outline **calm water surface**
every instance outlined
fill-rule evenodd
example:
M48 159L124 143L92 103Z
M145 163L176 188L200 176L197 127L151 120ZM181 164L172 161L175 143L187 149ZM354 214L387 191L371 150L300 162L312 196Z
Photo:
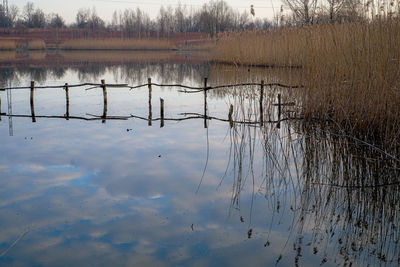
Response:
M278 125L277 109L274 105L279 88L265 88L263 125L248 123L260 120L259 87L245 87L209 92L207 99L207 115L213 119L204 120L204 97L202 93L190 94L179 92L177 88L152 88L152 122L149 126L149 91L145 88L135 90L108 88L107 120L101 120L104 113L102 89L75 88L70 90L70 120L49 117L62 117L66 114L65 91L61 89L35 90L36 122L32 122L28 90L12 90L12 110L8 109L7 92L0 92L2 113L16 115L0 117L0 265L33 266L145 266L276 266L397 265L399 261L399 213L398 162L355 140L336 136L316 127L305 127L298 119L284 120ZM294 82L296 74L280 76L270 70L250 70L190 61L186 54L181 61L166 60L162 63L146 62L130 62L107 64L88 62L60 63L53 67L23 66L0 69L2 86L26 86L34 79L40 85L88 82L128 83L134 85L146 83L149 76L156 83L181 83L194 86L203 86L203 77L208 77L211 85L240 82L279 81ZM286 106L280 119L299 117L294 106ZM160 127L160 97L165 101L165 124ZM232 128L227 118L231 103L234 107ZM286 102L295 100L295 94L281 92ZM82 117L90 120L75 119L71 117Z

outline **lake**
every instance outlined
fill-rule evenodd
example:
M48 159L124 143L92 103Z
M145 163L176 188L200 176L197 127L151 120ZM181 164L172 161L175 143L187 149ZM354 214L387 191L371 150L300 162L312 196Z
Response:
M260 85L251 85L209 90L205 99L203 92L184 92L182 88L153 86L150 99L148 86L131 90L127 88L108 88L105 107L102 88L78 87L69 89L68 116L64 89L35 89L33 118L30 102L30 89L1 90L0 153L0 265L29 266L205 266L319 266L353 265L360 266L398 265L400 261L400 247L399 160L364 141L334 132L320 125L305 125L301 119L301 102L294 89L266 86L261 94ZM202 87L207 76L209 86L244 83L281 83L295 85L301 74L299 70L253 68L213 64L203 54L183 53L85 52L48 53L39 52L28 54L1 54L0 87L29 86L32 79L36 86L88 83L128 84L132 86L147 84L149 78L157 84L182 84L194 87ZM162 119L160 97L164 100L164 115ZM278 94L283 104L278 107Z

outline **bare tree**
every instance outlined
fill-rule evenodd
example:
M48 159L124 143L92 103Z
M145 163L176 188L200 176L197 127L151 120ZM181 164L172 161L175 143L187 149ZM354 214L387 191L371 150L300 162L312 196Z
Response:
M34 4L31 2L27 2L23 9L23 13L25 24L29 27L31 27L33 18L34 10Z
M337 16L341 11L344 5L345 1L343 0L327 0L328 4L329 19L331 22L335 21Z
M61 28L65 27L65 22L63 18L58 14L50 14L48 20L48 26L52 28Z
M300 23L303 24L307 24L312 23L314 18L317 6L318 0L282 0L284 4L288 6L292 12L295 20Z
M76 15L76 26L79 28L86 28L88 24L90 17L90 9L84 8L80 8L82 9L79 9L77 14Z
M19 8L15 5L11 5L9 6L8 17L10 25L10 26L14 26L16 22L19 15Z

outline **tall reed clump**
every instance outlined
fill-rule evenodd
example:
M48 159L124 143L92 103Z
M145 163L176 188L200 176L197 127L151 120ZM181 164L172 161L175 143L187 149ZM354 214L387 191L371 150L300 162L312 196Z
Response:
M298 28L276 28L266 31L259 31L259 30L243 32L232 32L220 34L217 39L216 45L211 52L211 57L214 61L247 65L257 65L275 67L297 67L301 66L301 58L299 57L304 49L305 43L303 36L304 29Z
M68 40L61 44L59 48L66 50L171 50L176 48L173 43L166 39L122 39L114 38L112 39L80 39Z
M0 40L0 50L14 50L16 49L16 45L14 40Z
M227 34L222 36L212 54L214 60L224 62L270 66L301 67L303 88L299 90L299 101L303 105L305 119L318 119L334 121L335 125L339 126L348 133L358 133L364 135L379 137L386 142L400 139L400 19L387 17L371 21L337 24L312 25L303 27L284 28L261 32L254 31L242 33Z
M356 132L370 136L379 137L385 142L400 138L400 20L388 18L375 21L336 25L324 25L311 28L307 36L307 44L303 55L304 77L305 88L303 93L304 109L306 118L319 118L332 120L343 129L352 133Z

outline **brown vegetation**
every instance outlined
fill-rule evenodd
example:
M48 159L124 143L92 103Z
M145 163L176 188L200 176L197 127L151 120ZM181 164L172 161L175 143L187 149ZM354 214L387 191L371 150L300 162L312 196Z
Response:
M360 22L340 24L330 24L272 30L264 32L254 31L222 36L217 46L212 53L212 58L217 61L241 64L293 67L302 67L302 82L305 88L298 92L303 105L305 117L311 119L315 118L333 120L335 124L352 133L359 131L370 136L378 135L387 141L392 139L387 137L399 137L400 121L400 20L392 18L376 19L372 22Z
M69 40L64 42L60 47L61 49L70 50L143 50L141 51L150 50L171 50L175 48L175 46L169 40L165 39L155 40L157 39L78 39L74 40Z
M16 46L15 41L11 40L0 40L0 50L15 50L16 48Z

